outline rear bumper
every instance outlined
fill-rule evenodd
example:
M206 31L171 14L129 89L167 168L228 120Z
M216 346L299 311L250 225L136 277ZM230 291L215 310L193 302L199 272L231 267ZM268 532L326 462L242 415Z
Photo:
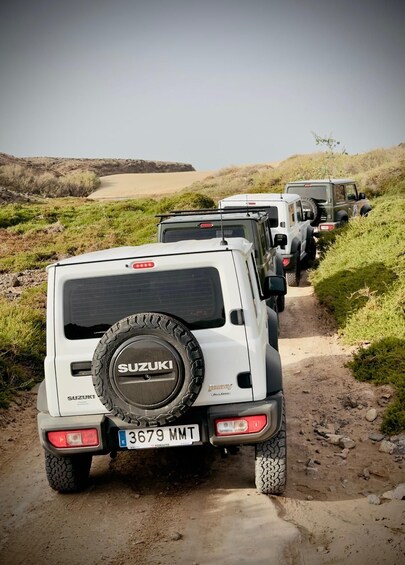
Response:
M181 418L170 425L199 424L201 440L195 444L210 443L215 446L222 447L237 445L251 445L265 441L277 434L281 426L283 406L283 393L279 392L263 400L254 402L212 406L205 408L192 408ZM44 449L56 455L70 455L80 453L104 454L114 451L119 451L118 430L137 428L136 427L108 414L58 417L53 417L45 412L39 412L37 419L40 442ZM258 433L234 435L230 436L218 436L215 432L215 420L221 418L234 418L246 416L252 416L266 414L268 424ZM97 429L100 445L92 447L56 448L48 441L48 432L52 431L89 429Z

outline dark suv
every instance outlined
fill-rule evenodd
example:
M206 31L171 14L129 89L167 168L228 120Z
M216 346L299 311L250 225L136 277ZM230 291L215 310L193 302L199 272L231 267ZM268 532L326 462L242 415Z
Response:
M332 230L345 224L353 217L358 216L366 216L371 210L371 206L364 193L358 191L354 180L350 179L329 179L325 180L304 180L287 183L285 187L285 193L294 194L300 194L304 211L310 211L314 215L311 224L317 228L319 232Z
M284 275L282 257L277 251L277 245L286 245L286 237L281 234L277 235L274 242L270 226L270 220L267 212L259 211L237 211L228 209L221 212L216 210L205 209L199 210L172 211L166 214L158 215L160 222L158 226L158 242L168 243L186 240L201 240L222 237L226 240L229 238L242 237L253 243L255 257L261 283L263 284L266 275ZM285 304L285 298L283 294L276 299L272 297L267 303L272 309L280 312L284 310Z

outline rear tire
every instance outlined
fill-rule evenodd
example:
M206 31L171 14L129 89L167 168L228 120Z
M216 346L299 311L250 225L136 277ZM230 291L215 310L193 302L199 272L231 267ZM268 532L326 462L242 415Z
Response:
M45 451L45 468L49 486L56 491L60 493L72 493L82 491L88 484L88 480L92 458L92 454L81 454L69 456L57 456Z
M284 407L283 409L282 424L280 430L276 436L255 446L255 478L256 488L259 493L276 495L284 492L286 484L287 472L286 421Z
M308 248L307 250L306 261L307 266L312 266L315 260L316 256L316 244L314 239L313 236L307 244Z
M288 285L292 287L296 287L299 286L301 274L301 266L299 256L296 261L295 267L293 271L287 271L286 274L286 278Z

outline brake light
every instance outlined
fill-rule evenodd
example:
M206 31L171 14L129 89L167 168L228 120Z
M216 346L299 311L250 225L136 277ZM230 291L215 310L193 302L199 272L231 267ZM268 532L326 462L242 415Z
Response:
M264 429L267 424L267 415L254 415L256 416L251 416L223 419L219 419L215 421L216 433L217 436L222 436L237 435L258 433Z
M290 262L290 258L284 258L283 257L282 262L283 267L287 267L288 266Z
M334 229L335 227L335 225L333 224L320 224L319 227L320 231L330 231Z
M154 268L155 267L155 263L152 261L145 261L141 262L136 262L132 264L132 268L135 270L146 269Z
M47 434L49 442L56 448L83 447L86 446L98 446L99 442L97 429L83 429L81 430L68 430L52 431Z
M201 228L210 228L214 227L214 224L212 223L200 223L199 226Z

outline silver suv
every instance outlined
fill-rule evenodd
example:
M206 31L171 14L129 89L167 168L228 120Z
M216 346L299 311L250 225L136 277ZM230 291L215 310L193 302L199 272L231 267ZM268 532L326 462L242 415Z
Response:
M225 449L244 444L255 446L255 478L258 491L267 494L282 493L286 480L286 428L280 354L270 340L266 299L286 293L285 277L276 275L266 277L260 286L252 244L243 238L150 244L138 247L125 247L95 252L64 260L48 267L47 344L44 381L40 386L38 397L38 425L40 440L45 452L46 473L50 486L60 492L76 492L87 486L92 456L125 450L209 444Z
M254 194L238 194L219 200L218 207L223 209L254 210L264 210L269 217L271 230L274 241L278 246L277 250L282 258L282 263L289 286L298 286L301 278L301 270L304 266L314 260L316 255L316 243L313 236L314 230L310 223L312 216L310 212L304 212L300 196L295 194L262 193Z

